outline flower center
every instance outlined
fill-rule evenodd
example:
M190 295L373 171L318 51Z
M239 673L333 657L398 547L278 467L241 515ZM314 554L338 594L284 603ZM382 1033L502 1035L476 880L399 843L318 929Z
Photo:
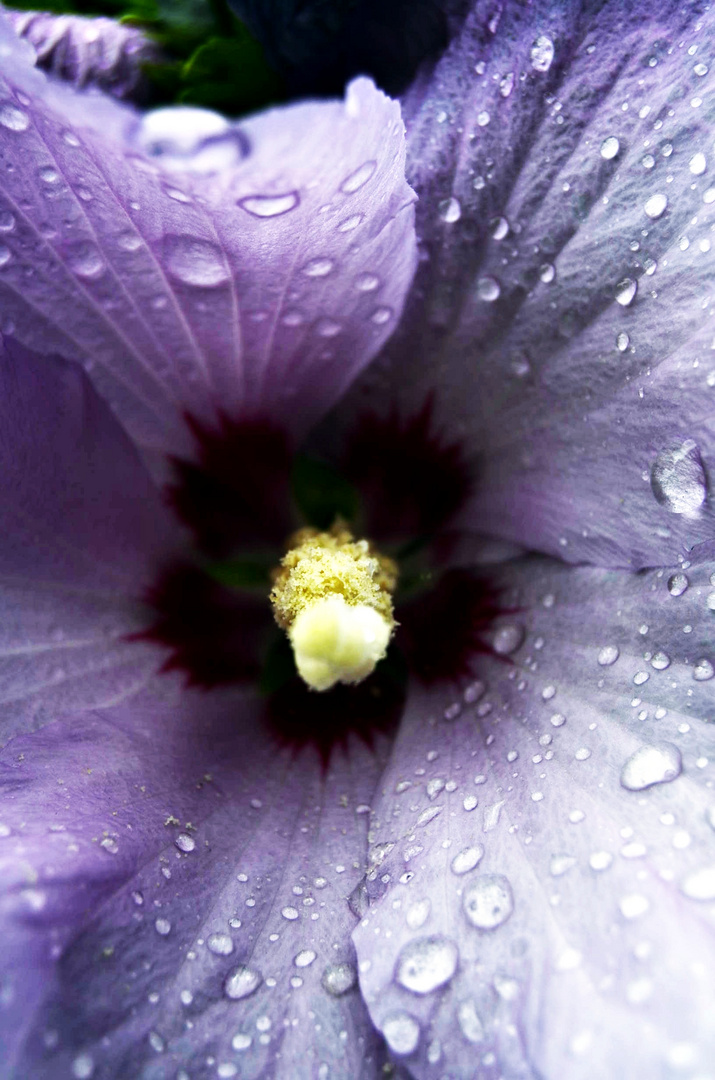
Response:
M288 633L298 674L311 689L324 692L339 683L358 684L369 676L386 653L395 625L392 600L398 574L396 562L374 550L367 540L356 540L339 519L329 531L321 532L311 527L303 528L292 537L290 548L273 576L272 602L277 623Z

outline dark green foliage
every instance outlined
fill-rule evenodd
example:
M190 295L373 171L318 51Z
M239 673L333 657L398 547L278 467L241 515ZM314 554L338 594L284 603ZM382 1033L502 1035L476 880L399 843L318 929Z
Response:
M356 518L359 510L359 497L355 488L330 465L321 460L300 454L295 457L291 478L292 495L298 508L309 524L323 530L329 528L338 516L344 519L348 524Z

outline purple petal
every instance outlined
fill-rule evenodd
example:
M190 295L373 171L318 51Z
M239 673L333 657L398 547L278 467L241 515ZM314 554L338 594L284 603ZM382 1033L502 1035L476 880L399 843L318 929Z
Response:
M474 661L479 678L460 695L415 695L384 776L371 833L380 868L368 885L373 904L355 933L363 992L374 1022L417 1077L443 1074L467 1080L481 1068L485 1075L577 1080L619 1075L645 1080L654 1076L705 1075L715 1056L712 1012L715 945L712 901L715 897L712 694L714 666L710 603L715 564L637 574L565 566L534 558L507 564L501 573L505 604L516 612L495 629L495 658Z
M0 150L8 165L1 203L0 309L3 325L32 347L81 359L134 438L147 449L191 456L193 443L181 417L188 411L205 423L215 422L217 407L234 417L261 412L298 437L329 407L378 350L394 327L414 268L413 194L404 181L404 136L398 107L363 79L350 86L345 103L315 103L267 113L236 128L204 110L161 110L142 119L97 95L80 95L40 80L39 73L12 59L3 70L6 120L0 124ZM181 144L177 124L194 139L194 153Z
M376 1076L385 1058L356 988L355 955L349 936L356 920L346 901L363 872L368 806L382 763L356 745L348 758L338 755L324 773L315 754L278 751L257 723L255 702L239 697L184 695L180 702L143 695L127 707L52 725L8 748L6 772L15 796L3 808L10 893L5 908L4 942L17 941L41 958L29 972L21 963L6 974L9 1030L20 1034L12 1076L58 1077L89 1060L101 1077L180 1076L182 1067L194 1078L237 1075L311 1078L323 1074L368 1077ZM45 976L51 956L60 957L51 983Z
M464 523L571 560L626 565L659 564L712 533L708 473L715 448L709 418L715 374L710 323L713 123L707 105L714 72L707 50L715 16L670 3L647 10L613 0L594 13L577 5L502 5L488 26L480 4L431 77L416 86L407 101L411 181L419 192L418 225L425 255L399 338L390 343L394 393L413 412L436 386L445 429L463 432L479 484ZM674 452L688 458L655 495L650 481Z
M37 55L37 65L79 88L95 86L120 98L131 98L142 90L142 65L158 58L158 48L136 27L124 25L107 18L88 18L70 15L55 16L41 11L15 11L4 10L3 14L18 35L31 43Z
M18 725L43 722L70 708L114 701L143 683L162 660L160 651L122 638L147 623L138 599L176 543L175 531L161 498L125 434L79 368L55 359L40 359L22 347L8 343L0 355L0 491L4 533L0 550L0 699L3 743Z

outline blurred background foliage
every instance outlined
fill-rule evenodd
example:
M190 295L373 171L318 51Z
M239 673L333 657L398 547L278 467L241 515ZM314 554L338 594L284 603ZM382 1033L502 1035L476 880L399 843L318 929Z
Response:
M160 48L161 60L143 65L150 92L149 105L176 103L201 105L236 117L287 100L308 96L341 95L347 80L358 74L370 74L386 92L396 95L406 88L421 62L439 55L464 13L468 0L43 0L5 0L8 8L113 18L142 29Z

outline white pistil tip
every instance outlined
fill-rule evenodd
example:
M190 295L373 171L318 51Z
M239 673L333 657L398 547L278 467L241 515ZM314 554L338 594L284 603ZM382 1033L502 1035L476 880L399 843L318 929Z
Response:
M349 605L341 594L332 594L316 601L305 608L297 615L289 632L298 671L303 680L313 689L320 691L329 689L339 682L358 683L367 677L386 653L393 626L375 609L366 605Z

